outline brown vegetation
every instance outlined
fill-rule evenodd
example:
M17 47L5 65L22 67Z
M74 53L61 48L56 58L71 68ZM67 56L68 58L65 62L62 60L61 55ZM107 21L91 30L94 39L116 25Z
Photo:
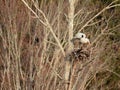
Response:
M65 62L64 58L67 53L69 53L70 45L70 40L73 36L75 34L80 31L85 33L90 38L91 44L91 52L90 59L85 64L77 63L78 64L75 82L71 85L72 90L120 90L120 12L120 0L72 0L75 1L72 17L70 16L70 12L69 4L71 0L0 0L0 89L3 90L65 90L65 85L66 85L64 76L65 72ZM69 27L71 21L73 26Z

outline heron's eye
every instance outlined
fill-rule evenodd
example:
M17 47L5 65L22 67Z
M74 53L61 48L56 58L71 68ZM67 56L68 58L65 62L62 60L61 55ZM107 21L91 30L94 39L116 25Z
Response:
M85 35L80 36L83 38L84 36Z

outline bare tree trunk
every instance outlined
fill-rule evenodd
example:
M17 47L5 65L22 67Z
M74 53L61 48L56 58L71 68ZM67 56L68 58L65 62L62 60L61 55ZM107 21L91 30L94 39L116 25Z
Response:
M73 46L71 42L71 40L73 37L73 30L74 22L73 24L74 20L74 8L75 10L74 3L75 5L75 0L69 0L69 4L68 17L68 23L69 37L68 42L70 43L68 45L69 47L67 52L69 53L73 50ZM69 88L69 84L71 87L70 81L69 83L70 79L70 72L72 64L70 58L72 58L68 56L66 59L68 60L66 60L65 73L65 79L67 82L66 86L66 90L69 90L67 89L71 90L71 88Z
M69 40L68 38L69 42L69 50L73 49L72 42L71 44L71 40L73 37L73 28L74 22L73 24L74 18L74 8L75 0L69 0L69 5L68 16L69 20L68 24L69 36Z

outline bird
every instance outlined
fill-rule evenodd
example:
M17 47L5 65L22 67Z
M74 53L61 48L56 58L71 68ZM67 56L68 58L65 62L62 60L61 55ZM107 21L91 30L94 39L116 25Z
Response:
M80 33L80 32L76 34L74 38L76 38L80 39L80 42L84 44L86 43L90 44L90 42L88 38L85 37L87 36L83 33Z
M79 32L76 34L75 35L71 41L72 41L75 49L86 47L89 45L90 45L90 41L86 36L84 33Z

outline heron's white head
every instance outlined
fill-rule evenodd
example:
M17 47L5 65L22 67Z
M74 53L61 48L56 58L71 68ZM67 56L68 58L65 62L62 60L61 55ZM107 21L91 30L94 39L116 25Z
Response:
M74 38L76 38L80 39L80 42L84 44L86 43L90 44L90 42L88 38L85 37L87 36L83 33L77 33Z
M78 39L82 38L86 38L86 35L83 33L77 33L75 36L75 38L80 38Z

